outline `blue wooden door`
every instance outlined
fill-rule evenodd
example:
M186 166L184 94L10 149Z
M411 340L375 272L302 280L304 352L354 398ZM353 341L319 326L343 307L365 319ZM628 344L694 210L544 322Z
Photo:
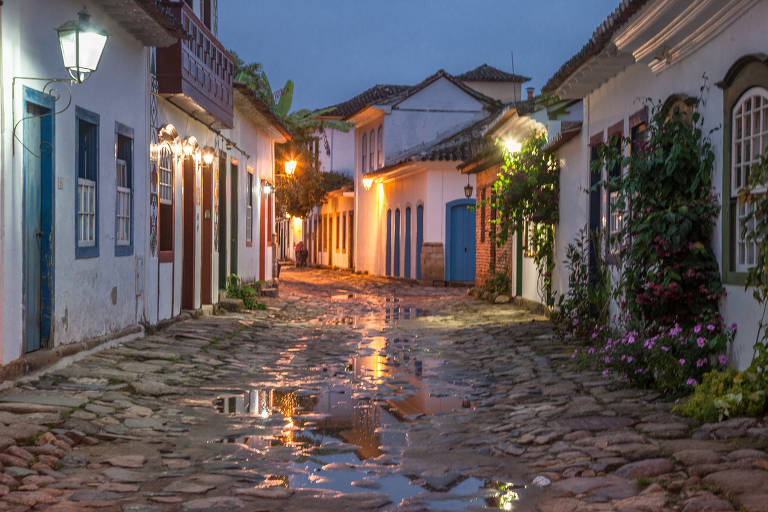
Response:
M411 208L407 207L405 211L405 229L404 252L404 275L407 279L411 277Z
M31 352L50 345L52 311L53 257L52 245L53 185L53 160L54 156L53 135L52 98L25 88L25 119L23 127L23 137L24 141L23 158L24 177L23 182L23 294L24 316L24 352Z
M421 279L422 275L421 261L421 257L423 241L423 205L419 205L417 208L417 216L416 239L416 279Z
M475 203L470 200L460 200L451 202L447 206L448 210L447 215L448 219L446 232L447 236L448 254L447 277L449 281L473 282L475 278L475 211L469 207Z
M391 250L392 248L392 235L391 228L392 214L391 210L387 210L386 221L386 238L385 275L391 276L392 260Z
M395 212L394 237L394 274L396 277L400 277L400 241L401 227L400 228L401 213L399 207Z

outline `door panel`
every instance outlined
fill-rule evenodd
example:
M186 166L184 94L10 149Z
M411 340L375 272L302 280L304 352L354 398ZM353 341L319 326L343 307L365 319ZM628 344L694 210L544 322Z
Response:
M405 229L404 252L404 275L407 279L411 277L411 208L407 207L405 211Z
M416 240L416 279L421 279L422 277L421 257L423 241L423 205L419 205L417 208L417 217Z
M231 213L230 255L230 274L238 274L238 216L239 212L238 207L238 190L239 170L237 164L231 164L230 169L230 178L231 184L230 191Z
M212 268L213 246L212 240L213 236L213 206L212 165L204 165L202 168L202 188L203 200L201 246L201 304L212 304Z
M195 267L195 162L193 158L189 157L183 161L183 195L182 199L183 207L183 235L182 245L183 249L182 260L182 290L181 305L182 309L194 309Z
M394 236L394 274L396 277L400 277L400 237L401 229L400 224L401 216L400 209L396 209L395 213Z
M50 109L31 102L25 102L25 115L30 117L24 121L23 131L24 135L23 163L24 171L23 194L23 292L24 317L24 351L29 352L51 346L51 335L53 267L52 234L53 188L53 124Z
M227 235L227 171L227 161L226 157L219 157L218 187L219 201L218 206L219 210L218 223L219 256L218 285L219 289L226 289L227 267L227 250L228 246Z
M385 275L390 277L391 273L391 266L392 262L391 260L392 238L391 226L392 220L392 214L391 210L387 210L386 221L386 245L385 268Z
M475 277L475 212L469 208L467 204L461 204L450 207L450 271L449 275L451 281L473 282Z

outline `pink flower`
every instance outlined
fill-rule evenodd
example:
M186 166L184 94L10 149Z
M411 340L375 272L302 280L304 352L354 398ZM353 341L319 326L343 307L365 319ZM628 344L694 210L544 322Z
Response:
M705 345L707 341L705 338L701 337L697 338L697 345L700 347L698 348L703 348Z
M603 376L607 376L609 372L606 368L602 373Z
M731 326L731 330L736 331L738 327L737 325L738 324L734 322Z
M698 324L693 328L693 330L695 333L699 333L700 332L702 327L700 326L702 325Z
M605 356L605 362L606 364L610 363L611 360L609 356Z
M702 359L704 358L697 360L697 361L696 365L698 369L706 364L706 359Z
M665 352L666 352L670 349L669 348L665 346L661 346L661 349Z
M682 359L682 357L679 361L679 362L681 365L685 365L685 361L686 363L685 359Z
M715 330L715 326L713 324L709 324L708 323L707 328L709 331L713 331Z
M728 362L726 355L722 354L719 357L718 355L718 360L721 365L723 365L727 364L727 360Z
M687 385L693 386L697 385L697 381L694 379L693 378L689 378L686 382Z
M589 354L593 354L595 351L594 347L590 347L592 348L589 348L588 352Z
M575 359L576 356L578 351L579 350L575 349L572 354L571 358L574 359Z
M627 363L631 363L633 361L633 357L628 355L626 359Z

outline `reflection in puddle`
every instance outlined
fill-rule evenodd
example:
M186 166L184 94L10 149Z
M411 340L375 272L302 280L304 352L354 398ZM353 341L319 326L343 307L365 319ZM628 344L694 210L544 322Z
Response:
M402 305L397 297L386 300L383 313L361 318L344 317L343 322L361 326L363 336L354 355L344 363L329 362L313 367L297 363L306 359L303 355L313 349L311 340L303 337L282 351L273 367L263 367L265 382L253 384L244 390L219 396L213 404L220 413L251 418L247 434L239 433L220 441L236 444L249 451L264 454L278 447L290 447L294 457L285 474L264 485L286 485L292 488L318 488L347 493L374 491L387 494L395 505L402 502L417 502L442 510L463 510L467 507L512 510L517 495L513 484L470 478L461 478L444 493L434 493L423 480L396 473L400 456L408 444L406 436L410 422L420 417L449 413L458 409L473 407L470 389L435 380L440 374L441 361L418 355L407 336L388 334L387 327L402 320L410 320L426 314L422 309ZM346 301L354 296L340 289L331 301Z

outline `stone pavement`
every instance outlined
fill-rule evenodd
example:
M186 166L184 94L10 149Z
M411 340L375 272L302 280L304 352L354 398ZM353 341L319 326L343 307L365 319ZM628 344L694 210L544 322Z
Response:
M395 510L684 511L768 510L768 419L739 418L713 425L698 425L670 414L671 404L652 392L622 388L593 371L578 368L570 358L571 349L558 343L545 319L510 305L488 305L467 297L464 289L428 288L341 272L284 270L280 298L268 299L268 310L185 320L135 341L91 355L70 366L16 386L0 397L0 510L103 511L322 511Z

